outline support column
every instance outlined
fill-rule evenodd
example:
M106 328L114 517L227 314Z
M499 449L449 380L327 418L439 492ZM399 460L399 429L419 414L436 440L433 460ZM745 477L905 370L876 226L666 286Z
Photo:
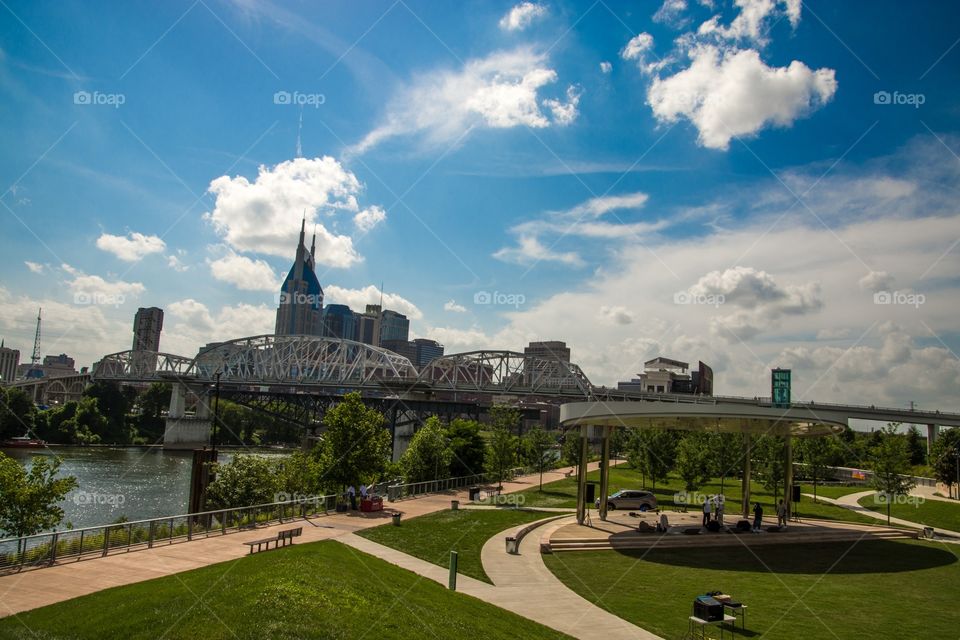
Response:
M185 413L185 398L187 390L185 386L179 383L172 384L170 403L168 409L168 417L175 418L182 418Z
M588 426L583 424L580 428L580 452L577 479L577 522L581 525L585 522L586 516L586 507L585 500L587 453Z
M614 427L604 425L603 429L600 468L599 518L604 522L607 518L607 504L609 473L610 443L612 432Z
M745 432L743 435L743 448L744 456L742 486L742 510L744 519L750 519L750 508L751 470L751 460L752 450L751 435Z
M793 481L793 465L792 436L785 436L784 451L784 499L786 506L788 520L792 515L792 506L791 497Z
M932 446L939 436L939 425L931 424L927 424L927 453L928 459L932 452Z

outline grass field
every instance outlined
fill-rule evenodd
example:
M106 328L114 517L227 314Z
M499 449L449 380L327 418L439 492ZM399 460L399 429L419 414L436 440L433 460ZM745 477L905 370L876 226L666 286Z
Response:
M955 611L960 547L908 541L870 541L852 545L848 543L735 547L719 552L715 549L678 549L560 553L544 556L546 564L566 585L590 601L665 638L683 638L695 596L721 590L747 605L747 634L775 640L835 640L839 638L909 638L919 640L957 637L956 620L948 611Z
M558 638L557 632L476 599L449 591L440 585L332 540L288 547L153 580L115 588L17 615L0 619L0 638L83 638L166 639L355 638L544 638Z
M891 504L890 516L929 526L936 527L960 533L960 504L927 499L921 505L911 500L900 503ZM886 515L887 511L885 503L876 501L876 494L859 499L859 504L873 511Z
M576 481L575 476L544 485L542 493L536 488L526 489L518 495L523 495L523 505L529 507L576 507ZM876 524L876 520L837 506L803 497L798 511L802 517L817 518ZM610 493L622 488L641 488L641 476L637 471L625 465L610 468ZM662 509L672 509L675 505L675 494L683 490L683 483L678 477L671 475L666 481L658 484L654 492ZM727 517L736 516L742 495L739 479L727 478L723 484L723 492L727 499ZM754 481L751 485L751 500L761 502L767 514L775 514L773 494ZM818 494L822 493L826 498L864 490L859 487L818 487ZM721 491L720 479L713 479L698 489L701 494L715 494ZM599 471L588 472L588 481L599 482ZM812 485L805 486L803 491L812 490Z
M484 581L491 582L483 570L480 556L482 548L489 538L506 529L554 515L550 513L505 509L443 511L406 520L398 528L388 524L361 531L357 534L380 544L399 550L427 561L445 567L449 566L449 554L452 549L458 552L458 572Z

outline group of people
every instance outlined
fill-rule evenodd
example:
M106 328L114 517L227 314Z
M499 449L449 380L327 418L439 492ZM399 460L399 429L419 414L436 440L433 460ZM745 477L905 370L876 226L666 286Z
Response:
M718 522L719 526L723 526L723 522L725 505L725 497L722 493L716 495L704 497L702 508L703 514L703 519L702 526L707 527L712 520Z
M777 507L777 527L787 527L788 513L787 506L782 498ZM753 510L754 518L752 530L755 532L760 532L762 528L763 508L759 502L755 502Z
M349 500L351 510L357 510L356 491L355 487L351 484L347 489L347 496ZM360 492L361 500L368 498L368 488L366 484L360 484Z

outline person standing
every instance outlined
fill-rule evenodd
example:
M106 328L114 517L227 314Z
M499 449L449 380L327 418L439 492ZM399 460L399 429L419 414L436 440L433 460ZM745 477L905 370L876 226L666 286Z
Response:
M703 515L702 520L702 526L705 527L709 524L710 519L711 501L708 496L704 496L702 508Z
M754 506L753 512L754 516L753 529L754 532L759 532L761 529L763 513L763 509L759 502L756 502Z
M368 496L368 489L366 484L361 484L360 488L360 492L361 500L365 500Z
M354 485L350 484L347 490L349 499L350 505L351 510L357 510L356 495L356 491Z
M777 508L777 517L778 527L786 527L787 523L787 509L786 505L782 499L781 499Z

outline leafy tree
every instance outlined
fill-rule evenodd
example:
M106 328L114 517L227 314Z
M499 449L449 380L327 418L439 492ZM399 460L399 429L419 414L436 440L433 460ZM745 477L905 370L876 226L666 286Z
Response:
M654 429L641 429L636 431L632 439L628 455L631 466L640 470L644 477L649 477L655 490L657 481L665 479L674 466L676 455L677 437L675 433L668 430Z
M960 455L960 428L953 428L942 431L939 436L934 442L931 451L930 462L933 469L935 478L940 482L947 484L951 491L957 481L958 455Z
M725 480L727 476L734 472L741 462L743 449L742 436L738 434L728 433L716 433L710 434L706 445L709 450L709 461L710 473L714 476L720 477L721 481L720 489L723 494Z
M753 449L758 474L762 481L764 487L774 495L774 504L779 503L780 493L784 480L785 451L783 438L776 436L769 436L765 435L755 439Z
M216 478L207 488L206 501L206 508L210 510L243 507L274 502L282 487L280 478L275 462L267 458L253 455L237 454L229 464L217 464L215 468Z
M108 429L108 420L99 412L96 400L90 397L85 397L78 402L71 416L61 423L60 432L73 444L98 444L101 440L100 433L105 433Z
M541 426L537 425L529 431L524 438L527 443L527 448L534 454L533 459L533 464L538 471L540 476L539 485L539 490L542 491L542 477L544 469L549 463L552 458L553 445L555 444L555 438L543 430Z
M911 425L906 435L907 441L907 445L910 457L911 465L923 465L926 461L926 448L925 441L916 425Z
M36 413L35 405L29 396L22 390L13 388L7 389L0 388L0 440L33 433L35 427Z
M493 430L500 428L504 429L512 433L515 429L519 437L521 435L522 423L520 411L515 408L505 405L493 405L489 411L490 423Z
M580 462L580 457L581 449L580 444L581 436L579 427L575 427L567 430L562 437L561 458L564 463L576 468Z
M907 440L903 435L897 433L898 424L889 424L882 429L875 432L880 434L879 441L871 451L873 458L873 476L872 483L874 488L885 497L887 505L887 522L890 523L890 508L892 500L898 496L908 494L916 483L906 475L911 471L910 456Z
M445 430L438 417L432 415L413 436L407 449L400 458L400 465L406 482L419 482L449 477L453 452L448 440Z
M325 469L325 477L342 491L348 485L357 485L364 481L370 481L383 472L390 459L392 442L390 432L383 428L384 418L381 413L364 405L358 391L345 395L341 402L326 412L323 421L325 430L318 452L321 463Z
M517 437L502 425L493 428L487 456L488 469L497 477L498 490L502 489L502 484L508 470L512 468L516 460L517 444Z
M452 454L450 466L451 477L457 477L475 475L483 472L486 452L486 444L481 433L481 428L479 423L473 420L467 420L458 418L451 421L446 428L446 436L449 441Z
M162 413L168 410L173 387L168 383L153 382L139 397L138 401L140 412L137 426L138 432L150 442L155 442L162 438L165 427Z
M797 451L799 459L806 465L806 470L812 479L814 492L814 500L817 501L817 489L819 481L825 478L830 466L834 465L840 455L840 451L837 441L834 437L829 436L825 437L812 437L797 439Z
M684 435L677 444L676 453L676 471L684 483L685 490L692 491L697 489L710 478L710 453L708 446L712 439L711 435L691 432Z
M0 528L8 534L16 537L32 535L57 526L65 515L59 504L69 492L78 486L76 478L71 476L57 478L61 461L58 457L33 456L29 471L16 460L0 453Z
M276 463L280 490L292 499L294 495L306 496L319 495L325 493L323 469L317 457L307 452L298 451Z
M626 428L615 428L611 436L610 449L611 457L616 460L627 451L630 438L630 430Z
M128 395L123 392L119 384L111 382L99 381L86 388L83 393L84 397L95 398L97 405L97 409L107 420L106 426L103 431L96 433L104 442L114 444L127 444L133 438L126 421L126 417L130 410L131 403Z

